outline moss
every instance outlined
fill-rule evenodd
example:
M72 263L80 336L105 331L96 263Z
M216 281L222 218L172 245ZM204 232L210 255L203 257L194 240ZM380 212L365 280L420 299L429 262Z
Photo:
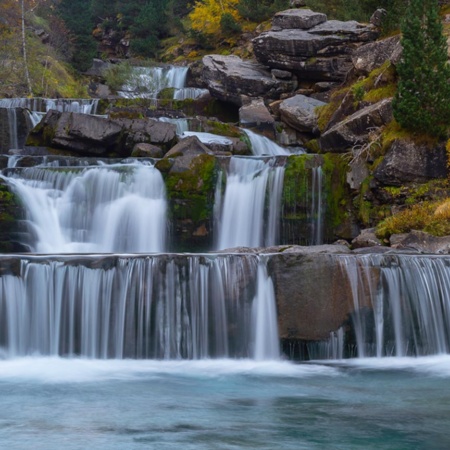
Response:
M179 218L183 218L190 217L194 222L210 218L213 206L214 190L214 183L216 176L216 167L215 158L211 155L200 155L193 159L188 170L183 172L169 173L166 177L166 186L168 194L173 206L173 215Z
M321 149L319 143L320 142L316 139L312 139L304 144L304 147L311 153L317 153L315 154L321 153Z
M334 91L330 98L330 100L328 104L317 108L316 110L318 117L318 127L321 132L325 131L332 117L337 110L340 106L343 99L349 90L349 86L345 88Z
M229 137L234 137L241 138L243 134L241 130L237 126L227 123L212 120L208 120L206 123L207 128L213 133L219 135Z
M406 233L413 230L424 231L436 236L443 236L450 235L450 198L433 202L424 202L413 205L382 221L377 227L376 233L379 238L387 239L393 234Z

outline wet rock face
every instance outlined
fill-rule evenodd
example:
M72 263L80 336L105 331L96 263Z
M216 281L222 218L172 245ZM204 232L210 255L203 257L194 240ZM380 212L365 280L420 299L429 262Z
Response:
M242 106L243 102L242 96L271 98L275 99L279 97L282 93L291 92L296 88L296 80L284 80L273 78L269 70L261 64L251 61L245 61L236 56L208 55L203 58L202 80L204 84L209 90L212 95L220 100Z
M343 22L334 20L327 21L325 15L306 9L293 9L278 13L273 20L273 26L271 30L261 34L253 40L254 53L259 62L272 68L291 71L295 73L299 78L318 81L337 80L343 80L345 76L352 66L351 53L363 43L375 40L378 35L376 28L371 25L363 25L354 21Z
M31 127L28 111L24 108L0 108L0 154L8 154L9 150L15 150L23 148L24 146L27 135Z

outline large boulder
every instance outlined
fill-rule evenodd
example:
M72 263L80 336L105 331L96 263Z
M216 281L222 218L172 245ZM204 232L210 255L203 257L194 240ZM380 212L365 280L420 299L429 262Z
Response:
M361 46L354 51L351 58L354 68L360 73L366 75L375 69L381 67L386 61L390 61L392 64L396 65L400 59L402 54L402 47L400 41L400 36L396 35L379 41L369 43Z
M246 128L256 129L271 139L275 139L275 120L264 103L263 99L256 99L247 104L242 106L239 110L239 117L240 125Z
M363 25L354 21L343 22L334 20L326 21L324 15L315 13L307 9L285 11L277 14L271 30L262 33L253 40L254 53L259 62L272 68L293 71L299 78L318 81L335 80L343 80L345 76L352 66L351 55L352 51L364 43L375 40L378 35L376 28L371 25Z
M300 94L285 100L280 104L279 109L281 120L293 128L301 132L313 132L317 127L317 108L326 105L326 103Z
M450 236L437 237L422 231L416 231L414 230L408 233L391 235L390 240L391 247L400 250L414 250L422 253L439 254L450 254Z
M115 153L125 156L129 155L136 144L145 143L160 146L165 152L177 142L176 125L151 119L112 119L91 115L50 110L38 126L31 131L27 140L27 146L49 147L67 150L72 152L89 155L105 155L109 153Z
M447 157L444 145L438 145L431 148L425 144L417 144L408 139L398 139L394 141L383 160L378 166L374 172L374 176L377 181L385 185L394 186L400 186L406 183L415 182L421 183L438 178L446 178L447 174Z
M323 152L344 152L353 147L364 144L367 140L369 132L374 128L378 128L390 122L393 118L392 111L392 99L389 98L368 106L354 113L325 132L321 137L319 143Z
M265 66L256 62L243 60L236 56L208 55L203 58L202 80L212 95L220 100L233 103L241 107L244 102L242 96L246 96L256 98L260 97L276 99L283 93L292 92L296 87L296 80L283 80L274 78Z

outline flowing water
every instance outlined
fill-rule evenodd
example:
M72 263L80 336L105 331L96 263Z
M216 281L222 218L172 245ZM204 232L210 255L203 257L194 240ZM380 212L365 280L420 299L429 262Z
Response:
M82 168L63 168L35 167L10 170L7 182L19 196L26 210L26 222L28 226L28 244L33 252L44 253L151 252L166 249L166 207L165 188L161 174L152 165L135 163L128 164L104 165Z
M226 185L223 200L219 197L216 201L220 203L220 219L217 223L217 249L223 249L242 246L255 247L274 245L278 240L279 216L283 183L284 167L275 165L276 159L265 161L260 159L232 157L230 162L226 179Z

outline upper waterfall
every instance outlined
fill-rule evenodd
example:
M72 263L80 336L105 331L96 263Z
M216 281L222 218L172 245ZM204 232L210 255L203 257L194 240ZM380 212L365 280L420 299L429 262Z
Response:
M109 252L157 252L164 251L166 247L166 208L165 187L160 172L151 165L132 163L130 164L104 165L81 168L63 168L41 167L13 169L7 180L14 191L19 195L25 208L30 242L26 242L34 252L44 253Z

